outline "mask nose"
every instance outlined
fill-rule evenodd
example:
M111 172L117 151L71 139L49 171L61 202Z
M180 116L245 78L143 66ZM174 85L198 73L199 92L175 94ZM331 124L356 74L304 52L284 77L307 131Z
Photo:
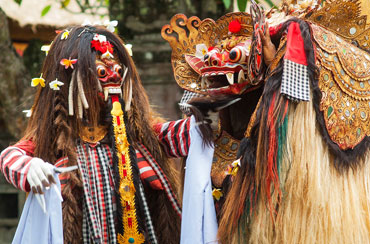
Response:
M119 79L118 75L114 72L112 72L108 77L107 82L113 83L117 83L119 80Z
M204 58L205 62L206 65L211 66L219 66L221 63L221 56L218 50L214 49L207 53Z
M221 60L219 56L220 55L214 54L210 57L210 66L219 66L221 64Z

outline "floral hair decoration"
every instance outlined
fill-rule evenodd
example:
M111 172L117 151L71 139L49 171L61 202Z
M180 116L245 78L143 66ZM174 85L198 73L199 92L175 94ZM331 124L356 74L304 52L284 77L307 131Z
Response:
M102 56L102 58L114 58L113 53L113 48L109 41L107 41L105 36L103 35L95 34L95 35L92 41L91 42L91 47L95 49L97 51L101 52Z

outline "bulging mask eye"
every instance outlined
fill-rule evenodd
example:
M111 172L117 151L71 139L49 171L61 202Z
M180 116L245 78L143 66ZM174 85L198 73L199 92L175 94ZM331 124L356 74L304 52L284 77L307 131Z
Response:
M115 65L114 66L114 70L121 78L123 75L123 70L121 66L117 64Z
M229 54L229 60L234 63L238 62L241 63L246 62L247 58L247 52L244 47L238 46L232 49Z
M101 65L100 65L98 66L97 67L97 73L99 78L103 78L107 76L107 71L105 67Z

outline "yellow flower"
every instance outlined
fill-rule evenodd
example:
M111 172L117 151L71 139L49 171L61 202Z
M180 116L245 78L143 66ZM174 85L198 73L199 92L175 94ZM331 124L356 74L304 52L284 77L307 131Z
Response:
M219 200L223 195L223 194L221 190L221 189L214 188L212 192L213 197L218 201L219 201Z
M42 78L42 72L39 78L33 78L31 82L31 86L34 87L38 86L40 83L41 87L45 87L45 80L46 79Z
M70 31L69 30L65 30L62 34L61 36L61 40L66 40L68 37L70 33Z

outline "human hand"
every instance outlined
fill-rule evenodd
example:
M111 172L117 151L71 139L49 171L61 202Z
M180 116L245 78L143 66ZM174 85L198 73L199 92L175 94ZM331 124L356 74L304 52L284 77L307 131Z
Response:
M274 45L271 40L269 30L268 22L266 22L265 27L266 31L264 34L263 31L264 30L260 29L258 30L261 40L263 49L263 53L264 61L267 66L270 65L270 64L274 58L276 53L276 49Z

